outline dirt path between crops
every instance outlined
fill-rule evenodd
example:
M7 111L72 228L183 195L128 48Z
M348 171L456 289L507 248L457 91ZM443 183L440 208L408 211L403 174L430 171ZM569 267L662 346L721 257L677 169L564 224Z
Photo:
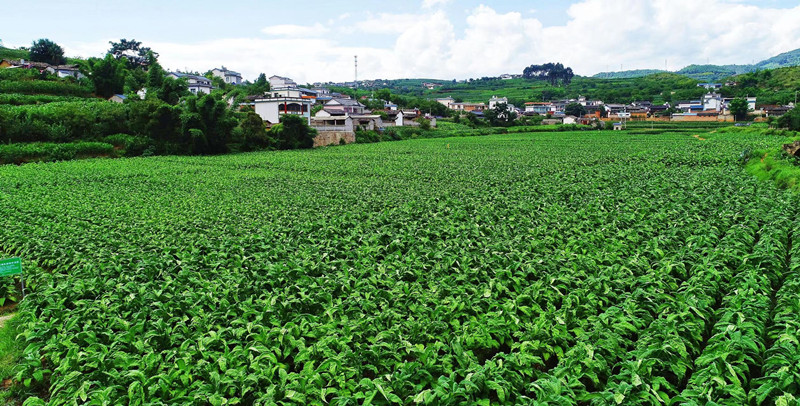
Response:
M1 316L0 317L0 328L3 328L8 320L10 320L15 314L16 313L12 313Z
M704 141L707 139L701 137L697 134L691 136L698 139L699 140Z

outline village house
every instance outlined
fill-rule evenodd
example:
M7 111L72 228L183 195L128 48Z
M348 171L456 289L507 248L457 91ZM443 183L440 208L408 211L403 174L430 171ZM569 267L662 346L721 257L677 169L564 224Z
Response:
M451 97L447 97L445 98L437 98L436 101L437 102L443 105L448 108L451 108L451 104L455 103L455 99Z
M242 83L242 77L240 73L229 70L223 66L220 68L216 68L212 70L212 74L216 77L222 78L226 84L238 85Z
M492 96L489 101L488 106L489 109L493 109L499 104L506 104L508 107L508 100L506 97L502 97Z
M424 82L423 84L422 82L422 86L429 90L432 90L438 87L442 87L443 85L438 83Z
M170 72L167 76L177 79L185 79L188 84L188 89L191 93L196 94L204 93L205 94L210 94L213 88L211 80L203 76L178 72Z
M310 111L313 104L311 100L297 97L268 97L256 99L252 102L255 108L255 112L266 122L271 126L280 122L280 116L288 114L297 115L306 118L309 125L311 121Z
M565 124L577 124L578 122L578 118L569 114L562 119L562 123Z
M288 84L288 86L274 86L271 91L263 97L259 96L252 100L255 111L262 119L270 125L276 124L280 122L280 116L288 114L297 115L306 118L308 124L311 124L311 110L316 98L316 93L307 89L297 88L297 85L291 86L294 82L290 79L281 77L274 76L269 80L273 84L273 78L280 78L280 82L276 81L275 83Z
M482 103L450 103L450 109L458 111L469 112L474 112L472 113L480 112L482 113L487 108L486 104Z
M542 115L546 114L551 111L552 104L548 102L526 102L525 105L525 113L539 114Z
M117 103L122 103L128 98L124 95L122 94L116 94L114 95L108 99L109 101Z
M686 100L677 102L675 107L679 110L684 113L690 113L704 110L703 104L701 100L691 100L687 101Z
M355 100L351 99L339 98L335 98L324 104L324 110L336 111L340 111L344 113L353 114L364 114L365 110L365 106L359 102Z
M698 83L697 87L703 87L708 90L712 91L721 89L724 85L720 83Z
M777 117L781 116L785 114L793 108L792 106L770 105L762 105L760 108L761 112L767 117Z
M58 65L56 66L50 66L45 69L48 73L55 74L60 78L73 77L77 79L81 79L87 77L81 73L77 65Z
M310 90L316 93L316 100L323 103L328 101L332 99L333 97L331 91L327 88L316 86L311 89Z
M270 87L271 89L280 88L290 88L297 87L297 85L292 79L285 77L274 75L269 78Z

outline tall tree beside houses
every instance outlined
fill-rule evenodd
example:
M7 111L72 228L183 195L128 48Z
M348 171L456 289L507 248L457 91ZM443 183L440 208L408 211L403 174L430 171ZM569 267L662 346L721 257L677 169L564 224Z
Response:
M35 62L41 62L53 65L60 65L65 63L65 60L63 48L54 42L48 39L40 39L33 42L30 51L30 59Z
M124 89L126 77L125 72L125 62L117 61L111 54L107 54L105 58L90 58L88 61L89 71L89 77L94 87L94 93L99 96L106 98L122 93Z
M141 47L141 41L122 39L118 42L109 41L111 47L107 52L119 60L123 59L127 62L128 68L132 69L138 67L145 68L159 55L147 47Z
M736 120L740 120L746 118L748 111L748 104L746 100L742 98L736 98L730 102L729 107L730 112L734 116Z

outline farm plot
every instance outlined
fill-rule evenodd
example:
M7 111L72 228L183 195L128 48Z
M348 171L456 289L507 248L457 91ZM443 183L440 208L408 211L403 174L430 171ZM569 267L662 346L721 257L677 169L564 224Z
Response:
M800 388L798 333L800 249L796 198L742 172L739 153L770 141L743 133L701 141L683 134L634 134L575 132L406 141L312 150L213 157L162 157L0 167L0 251L21 256L43 268L28 277L32 292L22 303L27 346L17 378L49 404L313 404L317 405L452 404L688 404L771 405L791 401Z

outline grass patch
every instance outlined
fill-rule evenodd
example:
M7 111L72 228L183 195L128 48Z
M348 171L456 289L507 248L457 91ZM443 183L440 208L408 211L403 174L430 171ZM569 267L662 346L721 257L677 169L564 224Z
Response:
M0 164L6 164L13 163L18 164L30 162L45 162L97 157L115 156L114 145L102 142L76 142L74 143L24 143L4 145L0 145Z
M752 175L761 180L775 182L779 187L796 191L800 191L800 168L796 159L788 156L781 149L777 148L776 149L758 150L754 151L745 166L746 170Z
M12 399L13 393L8 384L10 379L12 379L17 362L21 356L24 348L22 343L16 338L20 331L20 319L17 315L13 315L10 319L5 320L5 324L0 329L0 383L0 404L15 404Z

